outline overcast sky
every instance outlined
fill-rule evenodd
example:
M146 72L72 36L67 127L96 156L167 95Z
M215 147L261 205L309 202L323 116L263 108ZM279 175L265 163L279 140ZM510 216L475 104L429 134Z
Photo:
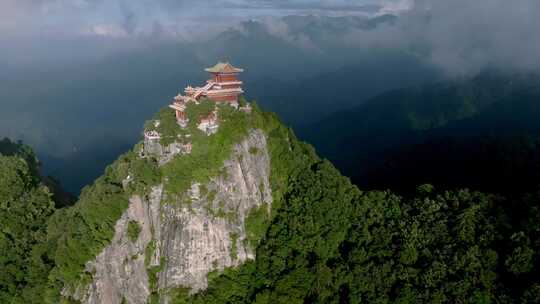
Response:
M14 36L39 34L72 35L99 35L119 37L136 34L152 34L157 30L181 37L203 31L217 24L262 16L278 16L294 14L341 15L365 15L404 10L410 6L410 0L291 0L130 0L0 0L0 30L3 35Z
M540 0L302 0L0 0L0 65L3 58L39 58L39 54L23 55L30 50L46 53L62 54L66 56L95 56L110 49L129 46L134 43L132 37L170 38L176 41L200 39L247 19L271 20L275 16L311 14L333 16L353 15L372 16L391 12L400 16L397 23L393 25L382 26L372 31L359 30L355 33L347 33L344 39L349 45L364 48L374 47L401 50L412 53L441 67L453 76L479 71L488 66L522 70L540 70ZM83 45L76 53L65 47L66 40L68 45ZM287 29L282 29L276 33L287 33ZM96 42L88 39L107 39ZM71 39L79 39L75 44Z
M397 79L416 73L420 75L435 70L437 77L442 72L451 77L472 76L492 66L507 71L540 71L540 0L0 0L0 134L23 139L41 151L57 157L73 153L75 146L106 147L101 130L107 130L107 139L111 144L131 144L127 138L135 137L140 121L167 99L155 97L170 94L193 80L192 71L200 71L203 62L226 57L229 51L238 58L246 57L254 66L260 60L259 71L264 71L266 58L271 64L280 62L273 71L287 71L288 77L306 73L304 67L318 66L312 72L335 73L345 66L355 65L361 70L371 63L364 76L380 79L382 91L390 78ZM288 15L359 16L375 16L388 13L399 15L397 20L368 29L342 22L351 29L335 26L338 30L325 32L325 21L313 26L308 22L296 26L305 28L298 31L280 17ZM216 43L180 43L204 40L210 35L231 27L239 28L238 35L249 35L238 23L248 19L258 19L272 36L265 37L261 44L257 39L233 39L231 43L248 40L245 46L240 42L232 51L224 48L218 39ZM104 117L115 117L107 124L86 125ZM421 68L396 65L403 58ZM94 132L82 137L80 129ZM138 106L132 106L132 100L139 102ZM389 78L382 73L392 73Z

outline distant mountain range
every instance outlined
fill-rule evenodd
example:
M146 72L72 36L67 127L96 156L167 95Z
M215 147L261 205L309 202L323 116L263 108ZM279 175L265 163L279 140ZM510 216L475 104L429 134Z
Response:
M352 16L341 16L337 17L321 16L287 16L282 19L289 27L291 33L296 34L311 34L310 37L316 39L320 33L324 32L336 34L341 34L344 32L348 32L354 29L359 29L368 30L373 29L382 24L394 24L398 17L393 15L386 14L372 18L368 17Z

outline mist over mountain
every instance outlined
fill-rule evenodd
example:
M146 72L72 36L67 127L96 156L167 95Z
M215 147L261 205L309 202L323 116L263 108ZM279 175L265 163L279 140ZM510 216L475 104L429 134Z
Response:
M218 0L204 1L182 0L4 0L0 2L0 268L0 303L162 304L449 303L515 304L540 303L540 37L540 2L495 0Z
M152 109L169 103L172 94L164 92L177 92L190 83L196 85L205 80L201 67L211 65L217 60L228 60L247 69L243 79L248 97L255 97L265 108L279 113L286 123L294 127L311 124L334 112L356 107L366 100L386 91L433 82L472 78L479 73L494 68L506 73L528 73L540 69L539 40L534 29L538 27L538 2L531 0L522 1L509 7L501 0L482 2L432 0L428 1L363 1L352 4L348 1L278 2L260 1L216 2L160 1L150 7L145 1L84 1L69 3L62 1L8 1L1 4L0 41L0 127L1 135L23 140L34 148L42 159L50 159L45 168L70 184L68 188L75 192L101 172L105 165L140 136L139 121L149 118ZM76 175L77 167L85 159L102 159L94 171Z
M145 138L107 167L105 173L84 189L75 205L56 209L48 188L35 173L35 158L29 148L8 141L0 142L0 188L2 228L0 246L5 254L0 260L0 299L4 302L55 303L279 303L360 303L364 302L417 303L449 302L480 303L493 301L505 303L535 303L540 299L538 261L540 250L538 231L538 163L540 152L538 140L506 141L438 142L406 151L384 173L385 180L403 186L402 178L422 177L422 170L452 174L452 167L470 169L471 176L459 177L477 187L474 178L489 176L496 190L492 194L464 189L445 191L426 183L412 189L406 197L390 191L359 190L328 161L320 158L310 145L301 141L272 113L261 111L258 106L240 97L241 109L205 98L184 103L186 124L179 124L177 112L166 106L145 124ZM378 103L365 102L365 109L399 105L371 122L376 135L387 117L398 118L403 114L410 119L396 120L398 126L413 132L438 130L462 121L480 116L497 125L502 120L520 121L500 112L508 109L508 100L521 108L517 118L538 117L540 109L533 101L538 98L538 78L520 76L509 79L490 74L462 82L403 89L377 96ZM215 118L213 131L200 126L208 114ZM429 105L429 96L438 96L446 107ZM508 197L500 194L517 184L519 191ZM405 134L389 125L384 135ZM413 171L400 177L394 169ZM479 166L459 157L469 155ZM534 135L533 128L516 129ZM429 166L415 166L422 161ZM510 124L504 129L513 132Z
M153 42L147 47L128 48L89 63L61 65L50 63L37 66L31 65L13 72L4 71L7 81L1 83L0 98L3 108L0 127L4 136L21 139L35 147L41 158L46 160L45 170L63 180L67 188L74 192L99 174L104 166L126 147L132 145L140 135L139 122L148 118L154 108L168 104L172 97L169 92L178 92L188 84L200 84L207 78L200 66L207 66L219 59L227 59L247 68L244 77L247 95L258 98L265 107L279 112L288 124L297 125L315 121L328 113L359 103L359 97L335 104L331 87L343 89L342 97L360 88L360 99L403 85L422 83L439 75L435 69L416 64L418 60L406 54L391 52L361 51L356 48L337 44L338 39L335 35L343 29L373 28L380 24L393 21L395 17L381 17L374 20L364 17L332 17L296 16L278 20L280 26L295 29L285 34L272 29L267 21L248 21L235 28L231 28L204 42ZM395 62L392 68L401 67L404 75L409 74L410 83L401 83L399 77L385 79L388 70L378 68L380 62ZM365 83L359 88L354 82ZM308 105L310 110L300 111Z

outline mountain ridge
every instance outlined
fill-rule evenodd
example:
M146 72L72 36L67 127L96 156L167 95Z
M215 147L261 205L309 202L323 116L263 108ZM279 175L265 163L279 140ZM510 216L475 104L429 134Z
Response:
M209 108L193 106L188 130L179 129L172 110L165 108L146 124L147 130L158 131L163 137L155 139L149 137L108 167L103 175L83 190L79 201L72 207L59 209L47 220L46 236L32 248L33 263L29 270L33 278L12 295L0 294L10 300L44 303L202 303L355 303L376 301L429 303L450 301L473 302L484 301L525 302L538 300L540 277L535 268L540 246L537 240L538 192L511 199L469 190L440 191L428 184L418 187L414 197L407 198L388 192L359 190L329 162L319 158L312 147L297 140L293 132L281 124L274 114L261 112L255 104L251 114L238 111L226 105L219 107L219 131L211 136L197 131L198 117ZM187 139L193 144L191 153L176 148ZM517 201L520 212L511 211Z

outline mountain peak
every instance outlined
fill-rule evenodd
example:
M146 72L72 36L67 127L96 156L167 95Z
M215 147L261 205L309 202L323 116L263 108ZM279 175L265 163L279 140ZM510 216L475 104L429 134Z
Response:
M214 77L203 87L186 87L186 95L177 95L170 106L162 108L153 119L145 123L144 140L110 166L94 184L84 189L78 203L53 221L51 231L57 231L53 238L58 241L56 265L51 278L58 288L50 301L55 302L61 298L72 299L86 303L146 303L170 298L172 293L183 291L192 294L205 289L212 277L255 259L257 246L270 222L274 209L280 205L289 173L294 167L291 162L298 157L309 163L318 159L312 154L296 154L299 144L291 133L272 114L261 111L256 104L248 103L240 96L241 84L230 71L211 71ZM80 229L96 232L79 234ZM85 250L68 250L74 246Z

